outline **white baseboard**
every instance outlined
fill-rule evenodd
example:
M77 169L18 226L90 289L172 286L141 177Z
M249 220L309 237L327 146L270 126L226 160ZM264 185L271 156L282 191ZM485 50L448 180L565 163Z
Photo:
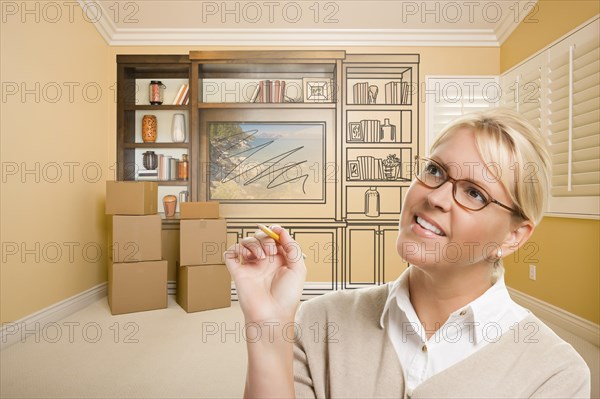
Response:
M547 321L597 346L600 346L600 325L596 324L564 310L546 302L511 288L507 287L511 297L518 304L530 310L539 318L543 321Z
M86 307L107 295L107 283L105 282L50 306L39 311L14 322L7 323L3 323L0 333L0 351L22 339L21 332L37 324L42 325L49 323L57 322L74 313Z

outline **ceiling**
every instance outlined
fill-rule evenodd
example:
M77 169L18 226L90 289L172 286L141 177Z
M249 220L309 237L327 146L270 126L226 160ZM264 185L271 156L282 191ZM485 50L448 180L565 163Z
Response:
M298 46L499 46L529 13L528 20L535 23L536 2L524 0L435 1L351 0L302 0L290 1L266 0L262 1L230 0L210 1L198 0L79 0L84 16L93 23L109 45L165 45Z

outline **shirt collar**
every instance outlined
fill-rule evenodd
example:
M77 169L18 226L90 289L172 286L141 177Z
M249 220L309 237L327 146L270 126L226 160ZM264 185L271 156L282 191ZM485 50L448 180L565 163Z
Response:
M512 300L505 285L503 269L493 285L480 296L462 308L452 313L450 317L462 317L459 313L466 311L465 317L469 315L473 324L474 338L476 343L480 342L484 337L483 336L488 327L488 324L494 324L495 327L501 327L500 322L503 316L509 309ZM493 331L494 336L498 331ZM502 330L498 333L502 334Z
M385 317L386 317L389 311L390 304L395 300L397 301L398 305L402 308L409 304L412 307L408 293L409 291L408 287L408 283L409 269L407 268L390 286L387 299L380 318L380 327L384 328Z
M500 275L496 279L492 286L480 296L468 304L462 307L451 314L449 320L465 317L469 318L468 322L473 322L474 339L479 343L483 337L483 333L487 327L486 323L497 322L501 316L509 307L512 300L510 297L504 281L504 270L501 269ZM380 327L384 328L385 317L389 314L389 309L393 301L395 300L399 308L405 312L409 309L414 309L410 300L408 283L409 269L408 267L390 286L387 299L380 318Z

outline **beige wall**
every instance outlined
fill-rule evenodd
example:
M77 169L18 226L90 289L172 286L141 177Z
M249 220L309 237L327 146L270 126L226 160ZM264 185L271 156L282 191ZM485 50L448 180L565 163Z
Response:
M103 209L104 181L108 172L108 144L113 130L107 117L112 104L106 69L107 45L92 25L76 18L71 23L67 17L53 23L45 20L35 21L35 15L29 15L24 24L18 15L1 24L1 63L3 91L1 132L1 151L3 174L1 201L2 264L0 271L1 288L0 299L1 322L13 321L92 287L106 280L106 249ZM21 85L35 93L21 97ZM19 89L18 95L8 95L15 86ZM34 172L22 176L20 172L27 169ZM96 102L98 86L102 91ZM74 88L70 99L69 86ZM17 168L17 174L12 175L13 168ZM95 252L100 247L101 255Z
M600 323L600 277L599 273L600 257L599 239L600 222L596 220L584 220L561 218L545 218L537 228L528 245L515 256L505 260L507 285L596 323ZM522 22L500 48L502 72L521 62L600 12L600 1L570 1L540 0L534 17L538 21L533 23ZM533 281L529 279L529 264L537 264L537 280Z

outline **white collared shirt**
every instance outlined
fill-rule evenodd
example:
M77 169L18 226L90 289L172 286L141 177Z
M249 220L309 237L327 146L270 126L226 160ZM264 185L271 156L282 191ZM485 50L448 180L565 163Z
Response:
M387 313L387 332L398 356L403 369L408 394L427 379L466 358L489 343L497 341L503 333L510 332L510 328L529 314L528 310L516 304L510 297L505 285L503 271L489 289L479 297L451 314L446 322L428 339L410 300L408 282L409 268L391 285L386 303L380 319L381 327L385 329L385 321Z

